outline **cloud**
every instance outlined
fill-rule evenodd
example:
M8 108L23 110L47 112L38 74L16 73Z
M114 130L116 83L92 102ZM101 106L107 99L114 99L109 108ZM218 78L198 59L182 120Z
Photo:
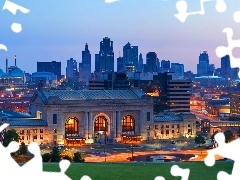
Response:
M105 3L113 3L118 1L120 0L105 0Z

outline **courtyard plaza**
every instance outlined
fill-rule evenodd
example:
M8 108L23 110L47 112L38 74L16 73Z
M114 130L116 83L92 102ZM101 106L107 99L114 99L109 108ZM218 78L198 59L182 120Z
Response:
M186 138L184 141L175 139L173 145L172 140L161 140L149 142L139 143L135 143L137 144L132 143L124 144L126 143L108 144L87 144L80 146L76 147L59 147L60 151L82 152L81 153L85 160L85 162L127 162L131 161L131 156L135 157L135 161L142 162L146 161L146 157L155 156L180 156L184 157L182 161L203 161L207 154L207 149L211 144L208 139L206 144L199 147L194 142L194 138ZM42 150L42 154L46 153L51 152L51 147ZM222 157L217 157L217 159L222 159ZM187 157L193 157L191 158L185 158Z

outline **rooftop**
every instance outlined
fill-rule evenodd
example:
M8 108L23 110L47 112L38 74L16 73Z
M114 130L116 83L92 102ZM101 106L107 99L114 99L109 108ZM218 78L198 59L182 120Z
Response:
M197 117L193 114L189 113L182 113L178 115L155 115L154 118L154 122L163 122L178 121L183 121L183 119L194 119Z
M9 123L11 127L12 126L47 126L47 122L46 121L42 119L38 119L33 117L29 114L28 114L17 112L10 110L3 110L0 112L1 118L5 121Z
M182 117L175 115L170 115L172 116L166 115L168 116L154 116L154 122L162 122L177 121L183 121Z
M141 97L145 95L142 90L51 90L47 91L40 91L39 94L41 98L46 100L50 97L57 97L62 100L78 100L105 99L141 99Z
M9 119L8 121L10 124L10 126L46 126L48 125L47 122L41 119Z

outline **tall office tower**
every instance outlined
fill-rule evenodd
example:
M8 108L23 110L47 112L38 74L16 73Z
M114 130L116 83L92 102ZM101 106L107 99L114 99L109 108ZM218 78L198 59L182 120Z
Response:
M88 85L89 80L91 80L91 56L90 52L88 48L88 44L86 42L85 46L85 50L83 51L82 52L82 82L86 85Z
M57 76L57 79L60 80L61 78L61 62L51 61L53 62L37 62L37 72L50 72Z
M183 64L175 63L171 63L171 72L174 72L176 75L178 79L183 79L184 77L184 65Z
M77 64L76 60L73 60L73 58L70 58L70 60L67 60L66 76L66 77L68 80L77 81L78 79L79 74L78 76Z
M114 56L113 45L113 41L110 41L110 38L106 37L102 39L104 40L100 42L99 60L100 62L100 72L114 72Z
M226 78L230 78L231 74L231 70L230 59L229 55L227 55L221 58L221 75Z
M239 68L231 68L231 79L235 80L238 79L239 79Z
M78 80L79 82L83 82L83 67L82 63L79 63L79 73Z
M169 110L175 113L190 112L190 105L191 87L191 81L189 80L169 80L167 86L167 101Z
M134 66L135 70L138 70L138 46L130 46L132 45L128 42L124 47L123 45L123 54L124 64L125 66L131 64Z
M160 73L161 71L161 65L159 59L157 57L157 72Z
M199 64L197 64L197 75L200 76L204 76L208 75L209 69L209 57L207 53L207 51L202 51L204 52L200 54L199 59Z
M148 68L147 72L157 72L157 54L154 52L151 52L147 53L146 58L146 60L147 70Z
M123 57L118 57L117 60L117 72L124 72L125 70L124 60Z
M95 54L95 71L96 73L100 73L100 63L99 54Z
M141 53L140 52L139 57L138 68L138 72L142 73L143 71L143 58Z
M170 61L168 60L169 61L163 60L161 62L161 73L168 72L170 71Z

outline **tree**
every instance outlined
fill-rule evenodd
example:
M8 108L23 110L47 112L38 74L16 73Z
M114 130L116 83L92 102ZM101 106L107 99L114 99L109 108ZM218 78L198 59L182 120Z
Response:
M70 156L66 155L62 157L62 158L70 161L71 163L72 159Z
M24 142L22 142L19 149L19 155L26 155L27 153L27 148Z
M206 142L203 136L201 135L197 135L195 138L195 143L199 145L200 148L200 144L205 144Z
M17 132L13 129L11 130L7 130L9 131L5 132L4 137L3 146L6 147L10 144L11 141L14 141L19 142L20 137Z
M225 138L225 142L227 143L233 140L234 138L233 132L231 130L227 130L224 132Z
M81 153L80 152L76 152L75 154L74 152L74 156L73 161L76 162L84 162L85 160L85 159L81 157Z
M50 153L46 153L42 155L42 158L43 162L50 162L51 160L51 154Z
M51 153L51 162L60 162L61 158L60 156L60 152L58 148L59 147L54 146L56 147L53 147L53 149Z

